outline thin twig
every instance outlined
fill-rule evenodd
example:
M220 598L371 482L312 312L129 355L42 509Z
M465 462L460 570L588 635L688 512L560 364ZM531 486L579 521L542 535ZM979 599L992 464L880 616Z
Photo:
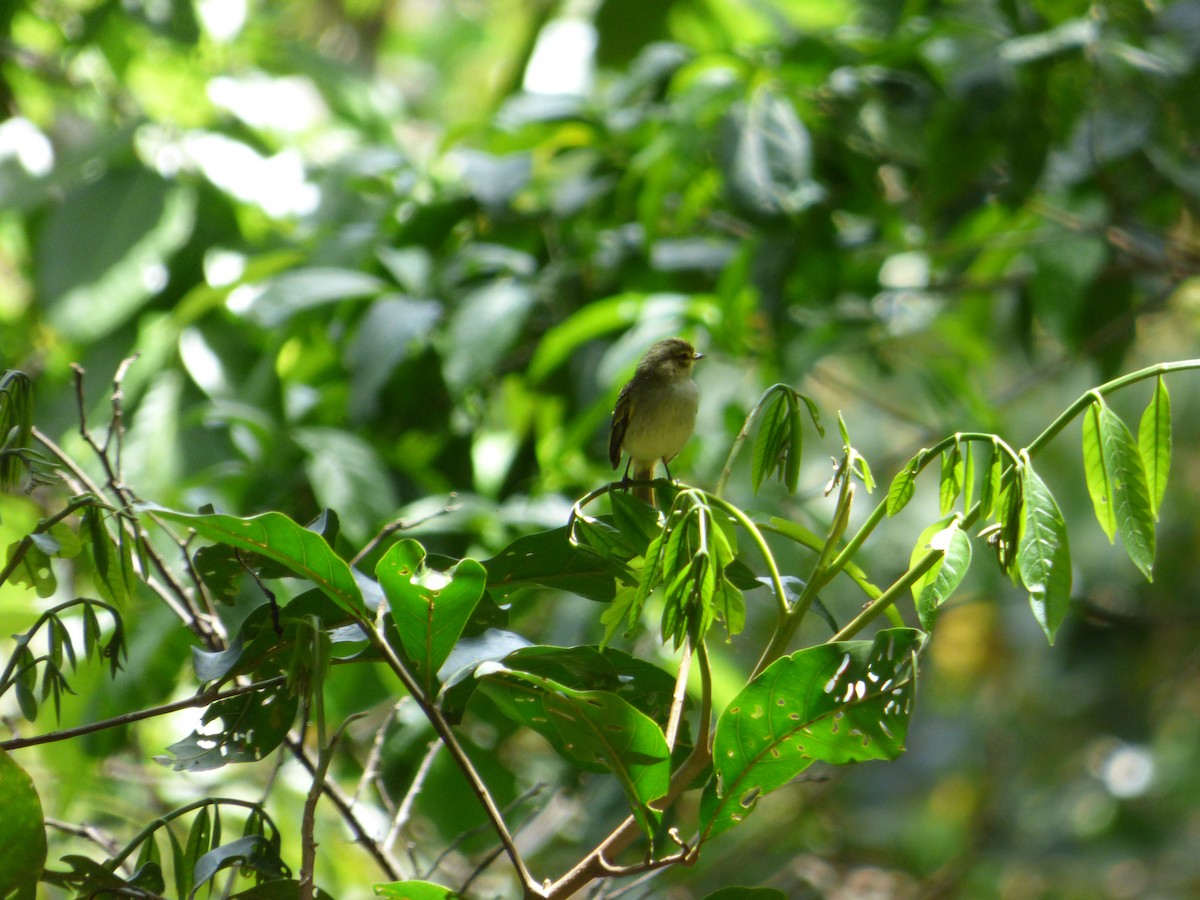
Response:
M388 879L395 881L405 878L398 862L371 836L354 811L350 800L341 790L334 781L326 779L322 783L322 790L337 809L339 814L350 829L356 841L364 846ZM291 754L311 775L315 775L317 767L302 744L290 736L284 740Z
M448 502L443 508L419 519L410 521L400 518L395 519L385 525L349 562L352 567L356 565L391 535L398 531L411 529L440 516L445 515L460 508L458 503ZM447 500L452 501L456 494L452 492Z
M370 623L364 621L370 640L419 707L443 743L481 805L519 876L525 897L543 897L541 888L533 878L517 848L502 815L481 776L459 742L453 730L439 708L425 696L420 685L389 644Z
M49 817L44 817L45 825L94 843L102 849L110 857L116 855L121 849L122 845L113 838L94 826L83 824L76 824L65 822Z
M431 741L410 785L401 802L397 807L388 831L383 842L385 847L391 847L399 832L410 819L414 803L421 792L442 744L440 740Z
M317 764L304 805L301 824L301 844L302 860L299 875L297 892L300 900L312 900L314 893L314 879L316 848L317 846L314 835L316 807L326 782L326 775L337 745L348 725L366 714L358 713L350 716L336 729L319 755Z
M351 799L352 805L357 805L367 786L378 779L380 764L387 731L398 715L400 710L411 699L405 695L393 705L375 732L375 736L361 775ZM393 813L396 806L381 783L378 792L385 807L389 813ZM385 840L385 846L390 846L391 841Z
M206 691L182 700L132 712L96 722L35 736L0 741L0 750L12 750L30 746L51 743L93 733L190 708L208 706L218 701L272 687L285 681L287 676L277 676L272 678L221 691Z

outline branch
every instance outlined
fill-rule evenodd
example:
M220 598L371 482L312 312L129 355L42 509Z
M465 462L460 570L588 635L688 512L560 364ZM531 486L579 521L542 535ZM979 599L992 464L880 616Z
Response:
M420 763L411 783L401 802L397 807L388 831L384 839L384 847L391 847L401 829L411 817L412 809L416 799L422 791L424 783L430 772L434 761L442 745L440 740L433 740L429 744L425 755Z
M190 708L207 706L224 699L261 690L284 682L287 676L277 676L272 678L223 691L208 690L186 699L124 714L109 719L26 738L16 738L0 742L0 752L64 740L112 728Z
M302 859L297 890L299 900L313 900L316 845L314 837L315 815L317 804L324 786L328 769L337 745L348 725L355 720L363 717L366 713L358 713L350 716L339 726L331 736L327 745L321 752L304 805L301 826L301 845Z
M369 622L363 622L370 640L410 694L434 729L479 801L519 876L525 897L543 897L543 892L532 876L518 850L499 810L487 787L440 710L425 696L420 685L398 657L391 646Z
M370 835L353 810L351 802L334 782L329 780L320 780L321 788L337 809L339 814L348 825L356 841L364 846L387 878L393 881L403 880L404 876L398 862ZM316 775L317 765L312 761L302 743L290 736L284 742L293 756L312 776Z

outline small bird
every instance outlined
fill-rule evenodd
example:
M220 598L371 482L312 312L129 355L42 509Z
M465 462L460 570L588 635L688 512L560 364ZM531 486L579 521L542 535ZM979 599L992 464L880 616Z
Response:
M652 480L659 460L665 465L682 450L693 433L698 406L698 389L692 378L693 363L704 357L689 342L677 338L668 338L655 343L646 351L630 381L622 388L615 406L610 436L609 458L615 470L623 454L629 457L622 480L626 482L632 464L634 481ZM634 495L653 505L653 490L648 486L635 486Z

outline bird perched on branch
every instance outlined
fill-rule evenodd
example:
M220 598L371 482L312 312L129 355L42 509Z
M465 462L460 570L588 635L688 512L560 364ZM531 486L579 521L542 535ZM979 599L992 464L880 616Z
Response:
M681 451L693 433L698 406L698 389L692 378L693 364L703 357L689 342L678 338L668 338L655 343L646 351L630 381L622 388L615 406L609 444L609 458L615 470L624 454L630 457L621 481L628 481L630 466L635 481L653 480L656 465L661 461L664 466ZM653 505L653 489L648 485L636 485L634 495Z

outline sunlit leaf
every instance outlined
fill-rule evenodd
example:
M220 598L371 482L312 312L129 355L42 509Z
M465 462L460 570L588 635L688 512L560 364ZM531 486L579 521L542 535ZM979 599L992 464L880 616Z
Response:
M717 777L706 790L701 803L701 833L708 838L737 824L753 811L759 797L788 783L816 760L839 764L871 759L893 759L902 754L915 691L916 658L925 636L915 629L900 628L881 631L873 641L846 641L816 646L777 660L738 694L718 720L712 756Z
M794 428L799 422L792 422L786 395L781 391L774 393L766 408L762 411L761 421L754 444L751 471L751 484L753 492L757 493L762 483L780 468L786 457L790 444L789 424Z
M948 514L953 508L955 502L961 493L964 475L964 467L960 445L956 442L953 447L942 454L941 473L939 488L940 511L943 516Z
M1100 436L1101 403L1097 402L1090 405L1083 417L1083 453L1085 480L1097 519L1111 543L1115 542L1116 530L1116 502L1112 481L1107 466Z
M319 535L303 527L281 513L271 512L248 518L241 518L220 514L189 514L148 506L155 516L190 527L207 539L257 553L280 564L297 576L311 581L344 609L357 617L367 615L361 592L349 567Z
M376 566L376 574L385 593L405 652L414 663L427 696L433 697L436 685L436 674L449 655L476 606L482 597L487 576L483 566L475 560L463 559L450 570L442 572L424 567L425 549L414 540L403 540L392 546Z
M933 548L943 553L942 559L913 584L912 591L920 625L927 631L933 629L938 608L952 595L962 581L970 564L972 552L970 538L959 528L956 518L948 523L944 520L927 527L918 539L911 556L910 565L914 565Z
M1017 564L1021 579L1030 595L1030 602L1035 616L1051 644L1068 610L1072 577L1066 526L1056 501L1044 483L1032 467L1025 464L1022 481L1023 520L1017 554Z
M1138 437L1138 445L1146 475L1152 509L1157 517L1165 495L1171 459L1171 422L1170 399L1164 378L1160 375L1156 382L1154 394L1140 421Z
M910 501L915 491L915 479L918 472L921 455L920 452L910 460L906 465L893 479L889 488L886 500L886 509L888 516L893 516L900 512Z
M405 881L374 885L374 895L390 900L461 900L462 895L448 888L427 881Z
M1141 454L1130 432L1118 415L1105 405L1101 405L1098 424L1105 465L1111 479L1117 530L1128 555L1148 580L1152 580L1152 571L1155 554L1155 523L1151 497L1147 484Z

